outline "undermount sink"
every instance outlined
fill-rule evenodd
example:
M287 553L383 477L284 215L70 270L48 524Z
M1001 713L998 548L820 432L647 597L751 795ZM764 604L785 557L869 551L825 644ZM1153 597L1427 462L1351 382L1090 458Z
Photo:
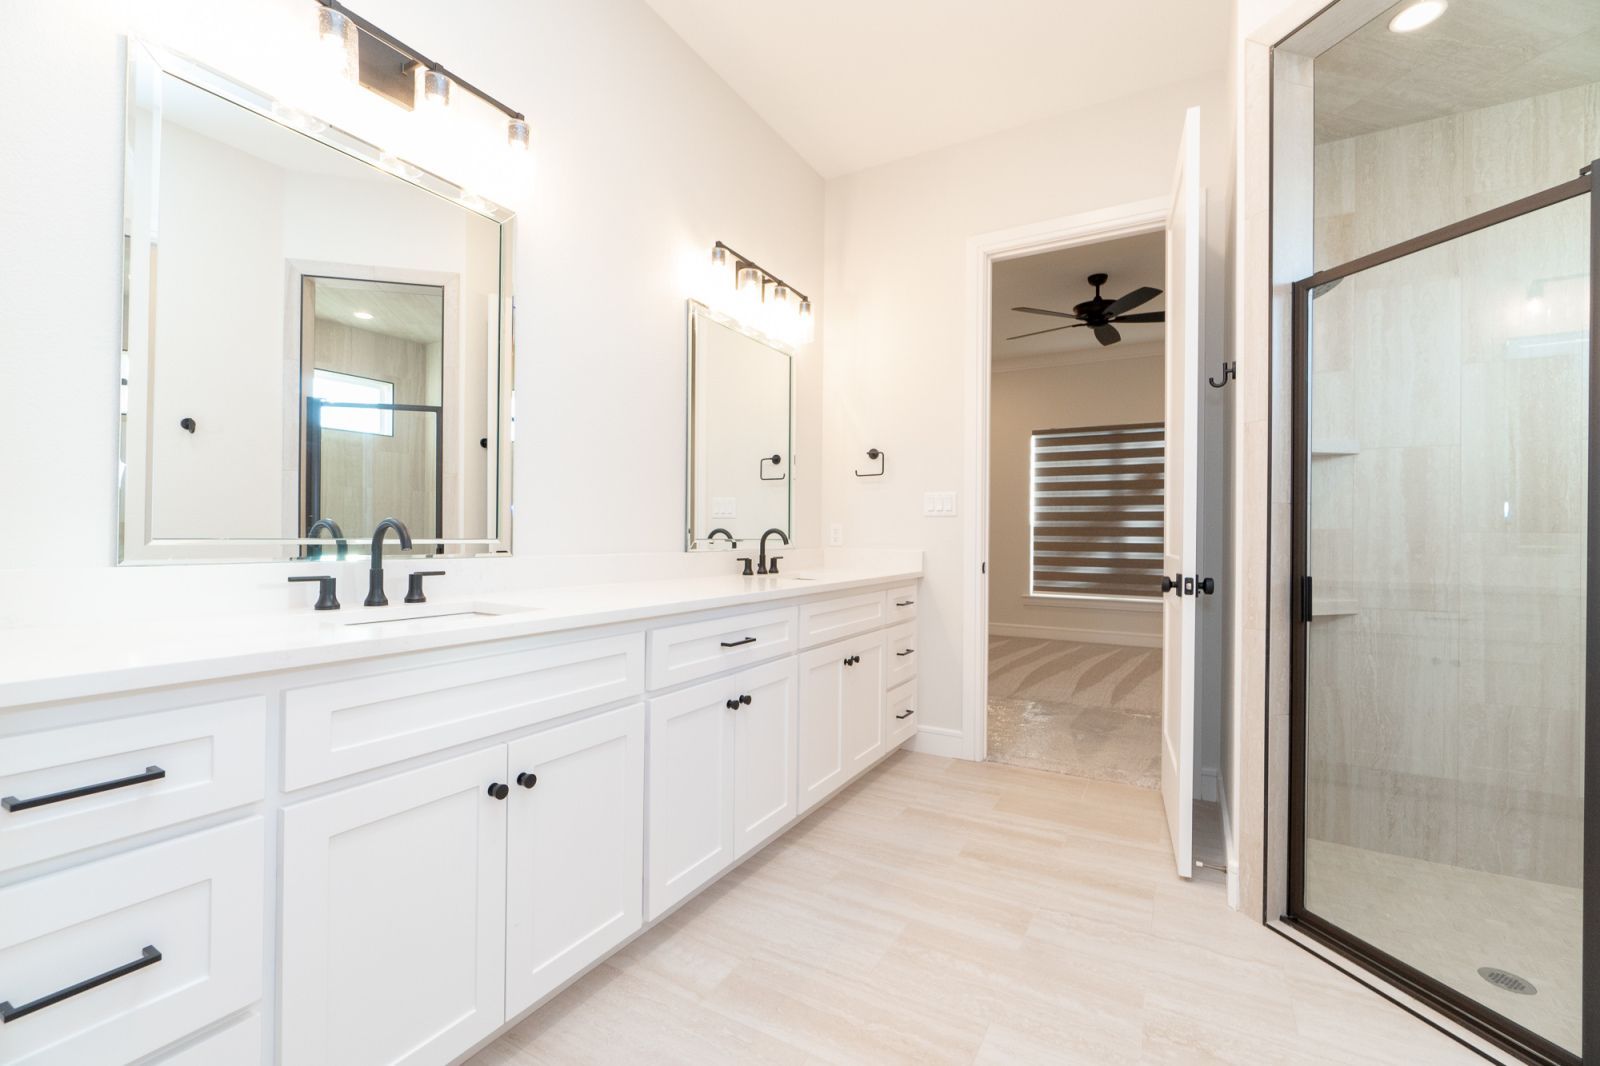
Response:
M538 609L534 607L477 603L468 605L452 604L414 608L391 604L390 608L357 609L351 617L329 620L334 624L344 627L362 627L451 620L457 622L517 614ZM398 607L393 615L387 612Z

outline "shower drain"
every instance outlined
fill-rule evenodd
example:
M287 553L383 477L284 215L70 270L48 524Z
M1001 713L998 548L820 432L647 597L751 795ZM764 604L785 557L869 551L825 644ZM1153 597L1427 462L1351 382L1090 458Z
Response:
M1500 989L1521 995L1537 995L1537 989L1532 983L1523 978L1504 970L1491 967L1480 967L1477 971L1482 978Z

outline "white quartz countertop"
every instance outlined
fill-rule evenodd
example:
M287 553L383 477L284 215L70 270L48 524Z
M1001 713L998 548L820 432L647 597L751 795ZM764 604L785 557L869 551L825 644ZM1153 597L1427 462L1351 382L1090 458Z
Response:
M432 598L426 605L404 605L397 596L384 609L348 604L338 612L316 612L308 607L290 612L128 624L43 627L0 631L0 708L314 666L352 660L658 618L732 606L753 606L920 578L920 570L894 566L813 569L774 577L711 576L571 586L512 588L467 599Z

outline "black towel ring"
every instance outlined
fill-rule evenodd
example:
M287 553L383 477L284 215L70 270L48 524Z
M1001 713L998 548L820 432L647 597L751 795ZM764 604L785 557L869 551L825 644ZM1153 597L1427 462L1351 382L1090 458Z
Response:
M780 474L779 476L770 478L765 476L765 465L771 463L776 467L781 465L782 459L781 454L775 453L769 457L762 457L758 465L758 476L761 481L780 481L786 479L786 474Z
M858 470L854 471L856 477L880 477L886 473L886 454L877 448L871 448L866 452L868 459L879 462L879 471L863 473Z

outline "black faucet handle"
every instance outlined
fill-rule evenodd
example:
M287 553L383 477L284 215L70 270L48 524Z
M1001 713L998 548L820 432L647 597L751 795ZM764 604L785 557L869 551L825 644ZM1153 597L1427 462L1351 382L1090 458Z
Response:
M769 567L767 571L769 575L776 575L779 573L778 564L782 556L772 556L769 560Z
M426 599L423 589L423 579L427 577L444 576L445 571L415 571L410 573L408 583L408 591L404 599L405 603L425 603Z
M754 572L752 568L752 558L748 557L741 557L737 561L743 563L743 567L742 576L754 576Z
M331 575L301 575L287 577L290 583L319 582L319 595L314 608L318 611L337 610L341 608L336 596L336 577Z

